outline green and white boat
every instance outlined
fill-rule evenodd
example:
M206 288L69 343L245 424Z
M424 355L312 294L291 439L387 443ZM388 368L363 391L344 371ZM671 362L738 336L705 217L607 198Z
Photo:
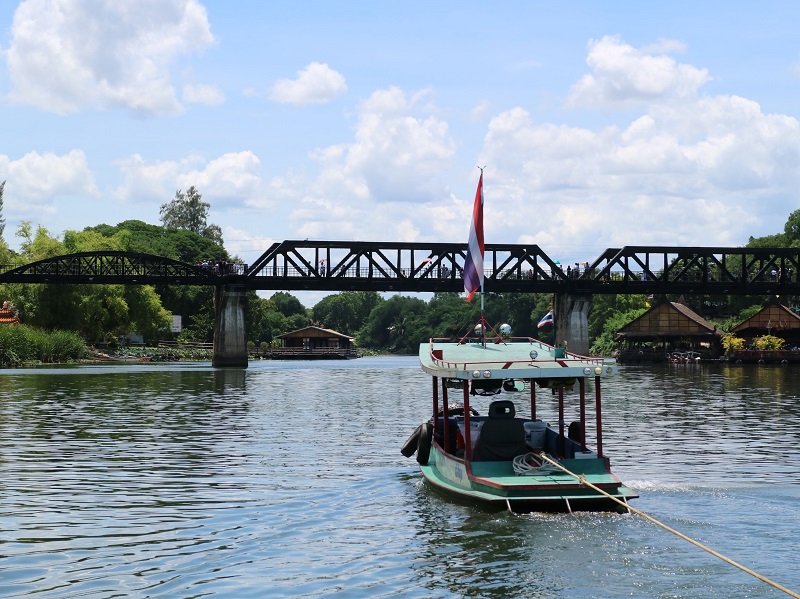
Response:
M496 334L482 318L476 327L474 336L454 340L434 339L420 346L419 356L422 369L432 377L432 416L417 428L403 446L402 453L408 457L415 453L425 480L438 490L460 499L514 512L626 511L627 501L639 496L611 473L609 459L603 454L602 435L601 381L619 372L615 360L575 355L533 339L510 337L510 327L504 324ZM558 421L555 427L537 417L537 397L542 404L542 393L557 397ZM475 409L476 397L489 398L488 414L481 417ZM579 417L567 426L565 416L567 408L578 411ZM594 450L587 445L586 432L589 428L594 432ZM565 397L567 393L579 396L567 407ZM588 420L587 411L593 411L593 420Z

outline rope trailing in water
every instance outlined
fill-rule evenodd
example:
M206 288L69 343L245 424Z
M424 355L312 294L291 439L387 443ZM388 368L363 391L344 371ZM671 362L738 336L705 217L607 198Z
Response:
M793 591L746 567L702 544L695 540L664 524L642 511L632 507L627 503L613 496L596 486L586 480L585 476L575 474L556 461L548 457L543 452L537 455L543 460L552 464L571 476L579 480L581 484L590 488L606 496L632 512L643 517L653 523L707 552L754 577L795 598L800 599L800 594Z

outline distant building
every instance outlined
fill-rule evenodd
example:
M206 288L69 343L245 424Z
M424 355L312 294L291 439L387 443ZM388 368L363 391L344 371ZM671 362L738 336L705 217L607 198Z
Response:
M730 362L755 363L800 363L800 316L784 305L780 303L777 298L773 298L768 305L753 316L732 329L733 334L745 340L746 348L739 350L734 350L726 357ZM784 339L784 344L781 350L769 349L754 349L753 344L754 338L768 335Z
M694 352L706 358L718 358L721 352L721 332L714 326L681 302L664 302L656 305L640 316L617 331L616 336L623 344L617 356L622 362L639 361L665 361L670 359L672 352Z
M276 337L280 342L282 346L263 349L263 352L259 352L263 357L275 359L344 359L361 357L355 345L355 338L338 332L334 330L315 326L309 326L304 328L282 334Z
M0 324L19 324L20 321L18 315L18 311L14 309L12 305L5 301L0 309Z
M744 339L749 343L756 337L771 335L784 339L787 346L800 346L800 316L774 298L769 305L750 318L735 327L730 332Z

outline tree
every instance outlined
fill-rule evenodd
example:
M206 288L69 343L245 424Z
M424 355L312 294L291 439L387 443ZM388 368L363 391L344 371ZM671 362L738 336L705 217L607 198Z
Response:
M426 326L422 321L428 305L421 299L397 295L379 303L371 312L364 326L358 334L359 346L386 349L400 353L415 354L419 351L419 345L431 337Z
M132 332L139 332L148 340L157 340L161 333L170 324L170 312L162 306L160 298L152 286L126 285L24 284L7 285L8 296L20 310L26 323L48 329L55 328L79 332L88 341L102 341ZM34 233L30 222L22 222L16 234L21 240L22 257L31 262L68 253L87 251L121 250L120 244L126 235L108 237L94 230L64 232L64 243L51 236L45 228L39 226Z
M323 326L348 335L353 335L362 327L373 308L383 301L378 292L344 292L328 296L319 301L313 308L313 318Z
M790 214L784 227L784 240L787 245L796 246L800 241L800 210L795 210Z
M290 317L296 315L300 315L307 318L307 310L297 298L286 292L277 292L270 297L270 298L278 310L286 317Z
M164 227L191 231L214 241L223 246L222 233L220 227L214 224L208 225L207 220L210 204L202 201L202 197L196 187L192 186L185 192L177 190L174 198L171 202L161 205L160 212L160 217Z

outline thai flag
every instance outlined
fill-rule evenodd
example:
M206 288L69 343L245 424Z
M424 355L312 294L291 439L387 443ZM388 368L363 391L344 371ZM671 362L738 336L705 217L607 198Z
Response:
M553 310L551 310L538 322L537 328L541 328L549 324L554 324L554 317Z
M472 298L475 292L483 287L484 271L483 267L484 251L483 216L483 194L482 181L483 173L481 172L473 208L473 216L470 231L467 255L463 271L464 285L468 303Z

